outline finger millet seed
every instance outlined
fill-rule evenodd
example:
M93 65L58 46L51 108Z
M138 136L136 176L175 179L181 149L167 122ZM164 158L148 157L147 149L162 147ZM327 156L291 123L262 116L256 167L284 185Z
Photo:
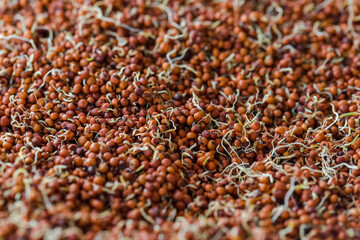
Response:
M0 9L0 238L7 239L210 239L360 239L360 120L360 69L359 60L360 6L358 1L349 0L331 1L309 0L265 1L154 1L35 0L31 1L1 1Z

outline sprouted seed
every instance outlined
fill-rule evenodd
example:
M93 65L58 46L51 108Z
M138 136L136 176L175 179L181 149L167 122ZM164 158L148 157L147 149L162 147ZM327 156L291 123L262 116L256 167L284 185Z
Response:
M360 8L358 2L353 0L299 1L225 1L175 0L101 1L12 1L0 1L0 239L293 239L357 239L360 235L359 182L360 170L360 53L358 48L360 27Z

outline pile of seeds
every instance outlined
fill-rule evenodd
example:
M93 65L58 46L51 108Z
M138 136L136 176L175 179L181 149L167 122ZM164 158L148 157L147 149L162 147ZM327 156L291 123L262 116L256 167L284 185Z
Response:
M127 237L136 239L359 239L360 233L360 63L360 3L354 0L244 1L162 0L103 0L64 0L0 1L0 239L114 239Z

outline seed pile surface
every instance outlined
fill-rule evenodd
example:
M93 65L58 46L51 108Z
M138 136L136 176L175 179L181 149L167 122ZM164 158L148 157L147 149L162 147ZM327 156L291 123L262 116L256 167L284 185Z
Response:
M25 1L0 1L0 239L113 239L126 237L142 239L359 239L360 231L360 121L360 49L360 7L358 1L240 1L177 1L123 0Z

